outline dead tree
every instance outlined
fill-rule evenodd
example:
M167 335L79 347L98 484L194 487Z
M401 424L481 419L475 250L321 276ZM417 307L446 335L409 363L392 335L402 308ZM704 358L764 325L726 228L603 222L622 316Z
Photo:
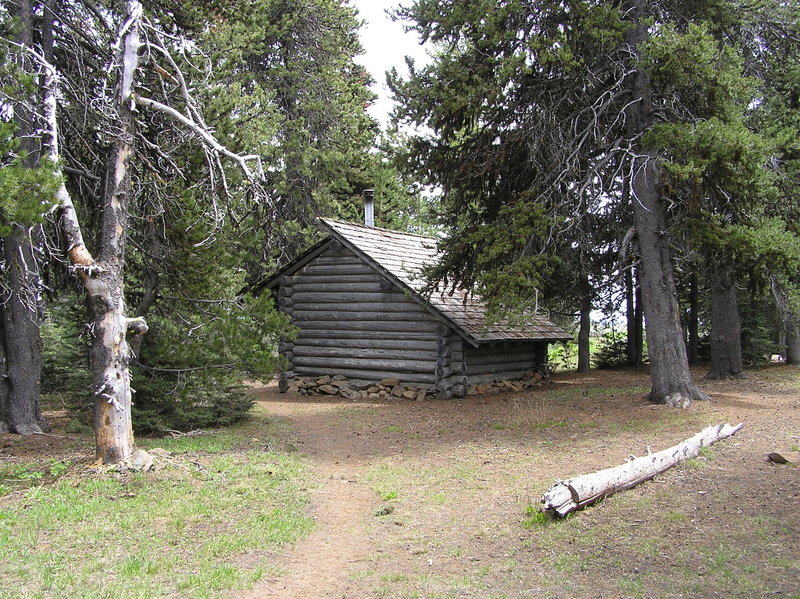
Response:
M656 453L633 459L625 464L593 473L584 475L565 481L558 481L545 492L542 501L542 511L553 517L564 517L569 513L594 503L619 491L631 488L671 468L681 462L699 455L701 448L709 446L736 433L743 425L722 424L717 426L710 426L699 433L677 445Z
M133 452L134 442L131 421L132 388L129 366L132 359L131 341L147 332L147 325L143 317L128 318L124 298L124 259L132 188L130 170L136 158L137 114L142 109L159 111L190 132L204 145L210 166L222 180L221 189L228 190L220 158L225 157L234 161L255 193L259 194L262 175L259 156L235 154L219 142L205 123L184 79L157 27L148 21L138 0L130 0L113 44L114 55L107 69L114 83L113 91L106 99L106 111L113 124L113 139L106 162L105 188L100 199L100 227L97 251L93 254L87 247L70 193L63 182L57 194L58 225L67 243L66 250L73 270L80 279L89 298L91 347L90 355L95 406L96 455L106 464L128 459ZM136 92L136 87L144 54L152 61L164 59L167 68L157 67L170 75L171 81L181 96L182 111ZM58 104L60 79L57 70L44 56L29 48L25 48L39 63L46 73L44 111L49 132L49 156L56 164L60 158Z

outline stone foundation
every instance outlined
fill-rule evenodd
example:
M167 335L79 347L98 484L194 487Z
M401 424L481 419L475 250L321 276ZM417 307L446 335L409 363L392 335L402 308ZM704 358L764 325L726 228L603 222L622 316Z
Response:
M403 384L401 380L395 378L383 379L379 382L353 381L341 375L331 376L327 376L292 378L285 381L286 391L306 395L321 395L338 396L352 400L364 400L397 399L416 400L433 399L437 390L410 384ZM540 372L533 372L521 379L490 382L468 385L467 396L494 395L503 392L519 392L541 384L543 377Z
M538 372L532 372L523 378L516 380L507 380L490 382L468 385L467 396L484 395L494 395L503 392L519 392L541 384L544 379L543 375Z

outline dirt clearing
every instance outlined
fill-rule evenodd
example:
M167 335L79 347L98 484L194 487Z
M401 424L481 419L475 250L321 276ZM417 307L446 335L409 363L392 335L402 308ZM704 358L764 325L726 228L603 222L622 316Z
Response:
M767 463L767 452L797 450L800 445L800 371L786 366L756 371L747 380L701 383L713 400L679 411L646 403L647 375L640 371L556 375L550 384L529 392L447 401L353 401L277 393L273 386L256 391L258 401L272 416L290 421L296 433L298 448L312 459L317 486L312 493L312 510L319 528L276 562L284 574L261 582L252 592L231 597L441 598L448 597L514 598L687 597L800 597L800 466ZM620 464L628 455L660 450L684 440L710 423L746 423L736 436L654 480L560 522L540 522L535 513L542 492L555 480Z

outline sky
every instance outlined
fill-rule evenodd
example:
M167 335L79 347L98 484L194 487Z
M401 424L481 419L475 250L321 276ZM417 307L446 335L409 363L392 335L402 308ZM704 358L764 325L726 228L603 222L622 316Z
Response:
M364 65L376 82L371 88L379 97L369 110L370 114L380 122L385 129L393 104L386 82L385 72L395 66L400 73L406 73L405 56L414 57L416 65L421 66L427 63L427 55L424 47L420 46L416 33L412 32L405 33L403 23L392 21L386 9L393 9L401 4L410 4L410 0L351 0L351 4L358 10L359 18L367 22L360 30L361 41L366 53L354 59Z

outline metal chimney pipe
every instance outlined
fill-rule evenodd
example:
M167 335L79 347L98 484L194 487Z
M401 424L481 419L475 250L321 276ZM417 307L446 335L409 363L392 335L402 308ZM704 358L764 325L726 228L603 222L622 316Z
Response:
M364 205L364 224L368 227L374 227L374 189L366 189L363 191Z

